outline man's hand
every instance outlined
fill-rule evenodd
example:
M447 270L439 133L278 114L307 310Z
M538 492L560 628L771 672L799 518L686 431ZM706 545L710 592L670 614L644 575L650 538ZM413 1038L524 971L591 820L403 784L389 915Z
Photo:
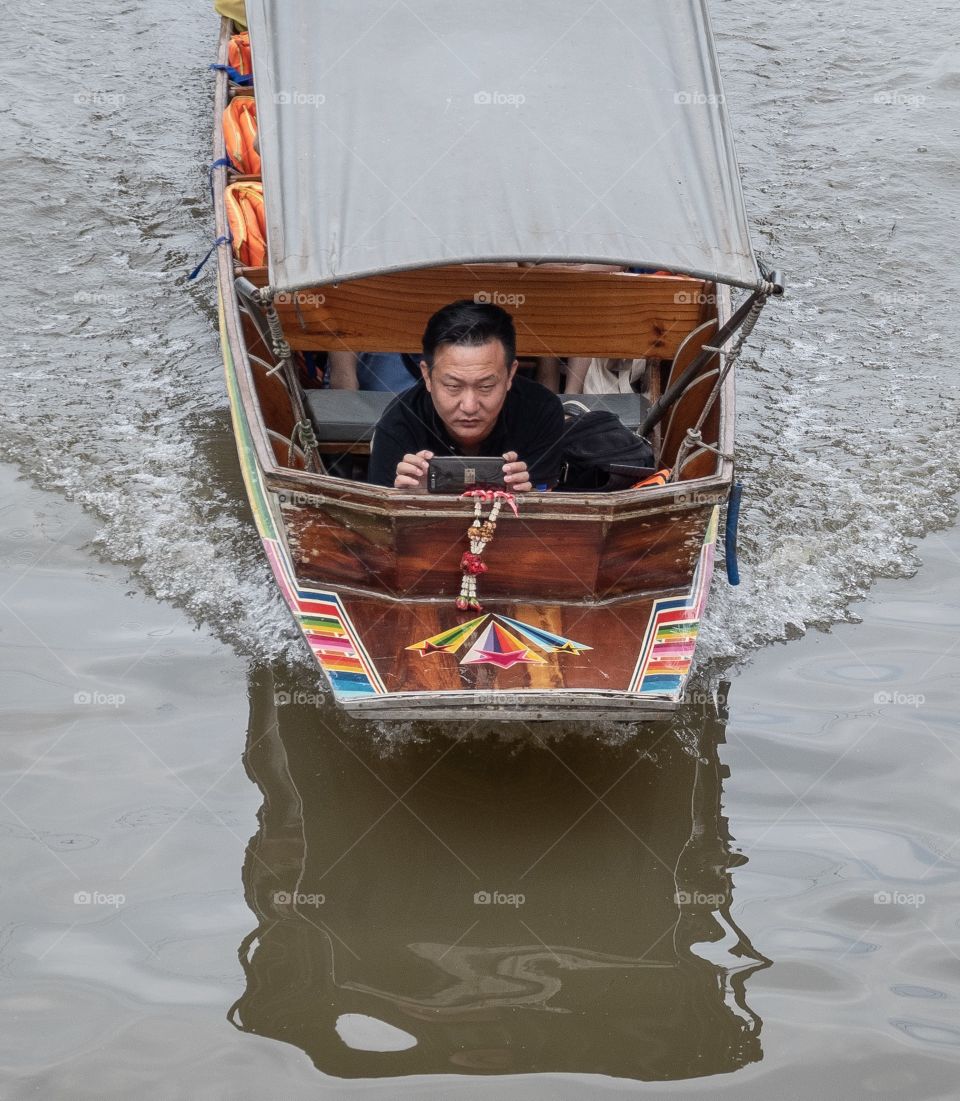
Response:
M526 463L518 460L517 452L509 451L502 456L506 460L503 470L507 490L516 493L524 493L529 492L533 489Z
M423 450L415 454L406 454L398 464L394 483L394 487L417 493L425 493L427 489L426 480L429 460L433 458L433 453L428 450Z

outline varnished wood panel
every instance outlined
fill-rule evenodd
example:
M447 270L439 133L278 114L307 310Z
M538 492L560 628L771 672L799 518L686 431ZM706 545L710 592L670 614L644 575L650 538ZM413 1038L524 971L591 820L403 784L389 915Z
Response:
M676 460L679 447L688 428L695 426L714 385L720 365L720 356L713 356L703 366L696 379L689 384L683 395L670 410L664 425L660 455L663 466L672 466ZM668 387L678 380L700 353L705 345L710 345L716 337L717 326L716 321L690 335L679 351L672 365L669 377ZM718 442L721 403L719 397L707 417L702 430L703 439L712 445Z
M481 599L512 599L530 602L602 600L689 585L709 509L707 503L700 508L633 516L614 522L501 518L496 537L483 555L489 571L480 578ZM393 598L456 598L461 582L460 560L465 549L470 510L464 507L462 516L433 518L416 514L391 516L330 503L315 507L301 504L293 494L282 505L290 546L299 575L316 586L343 586L382 593Z
M359 512L335 505L318 508L302 505L293 494L281 504L288 542L298 575L318 587L345 585L371 589L391 595L399 594L397 579L398 562L395 554L391 519L383 514Z
M676 404L664 435L661 454L664 465L674 466L688 429L696 427L705 405L717 382L719 371L714 359L714 366L700 374L692 381ZM720 403L718 398L711 407L700 430L702 440L707 443L717 445L720 420Z
M574 355L672 359L685 336L697 326L702 312L703 281L679 277L642 276L619 272L585 271L503 265L464 265L377 276L281 295L275 303L289 344L296 349L418 353L426 320L440 307L456 299L480 297L504 306L514 318L520 355ZM246 276L261 286L267 281L264 269L245 269Z
M669 589L686 586L690 583L702 543L710 507L610 524L600 557L597 585L598 599L609 599L631 593Z

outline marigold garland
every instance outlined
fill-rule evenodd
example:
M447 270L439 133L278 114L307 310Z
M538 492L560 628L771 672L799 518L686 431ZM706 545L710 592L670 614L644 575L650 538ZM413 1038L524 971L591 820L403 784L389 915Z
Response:
M469 610L482 611L483 607L478 598L477 578L488 571L488 565L482 561L482 554L494 536L500 511L505 501L515 514L519 515L514 494L499 490L474 489L463 493L462 498L474 498L474 518L467 532L470 549L463 554L460 565L463 574L460 593L456 600L456 607L462 611ZM484 501L493 501L489 515L485 520L482 515Z

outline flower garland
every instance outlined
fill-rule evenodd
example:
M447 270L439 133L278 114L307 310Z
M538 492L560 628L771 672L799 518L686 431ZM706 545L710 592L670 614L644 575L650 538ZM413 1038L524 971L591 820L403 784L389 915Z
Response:
M499 490L474 489L463 493L462 498L474 498L474 518L467 532L470 549L463 554L460 565L463 574L460 593L456 600L456 607L462 611L469 610L482 611L483 607L478 598L477 589L477 578L488 570L487 564L482 561L482 554L495 535L498 516L505 501L510 507L515 515L519 515L514 494ZM484 501L493 501L488 518L483 519L482 509Z

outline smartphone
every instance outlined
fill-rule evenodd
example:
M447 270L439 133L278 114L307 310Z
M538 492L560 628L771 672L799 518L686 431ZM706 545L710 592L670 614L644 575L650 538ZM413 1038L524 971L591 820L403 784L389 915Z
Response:
M501 456L439 456L429 460L427 486L430 493L461 494L467 490L479 487L505 488L503 469L506 460Z

